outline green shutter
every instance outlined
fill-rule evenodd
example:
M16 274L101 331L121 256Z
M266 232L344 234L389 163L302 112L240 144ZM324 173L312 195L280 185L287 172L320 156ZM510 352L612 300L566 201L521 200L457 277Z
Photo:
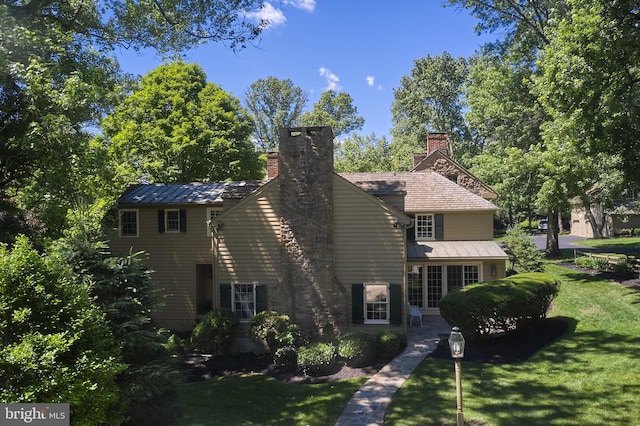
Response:
M220 306L221 308L225 308L232 309L231 292L231 285L229 284L221 284L220 287Z
M414 222L414 226L408 227L407 227L406 231L407 241L415 241L416 239L416 232L415 219L415 215L408 215L412 220Z
M364 284L352 284L352 324L364 324Z
M158 210L158 230L160 233L164 233L165 231L165 211L161 209L162 210Z
M256 285L256 314L267 310L268 308L267 289L267 285Z
M438 240L443 240L444 238L444 221L443 214L436 214L434 215L435 225L435 239Z
M390 324L394 325L398 325L402 324L402 311L403 305L402 290L401 285L397 284L390 284L389 288L390 298Z
M179 211L179 226L180 232L186 232L187 228L186 219L186 210L182 209L180 210Z

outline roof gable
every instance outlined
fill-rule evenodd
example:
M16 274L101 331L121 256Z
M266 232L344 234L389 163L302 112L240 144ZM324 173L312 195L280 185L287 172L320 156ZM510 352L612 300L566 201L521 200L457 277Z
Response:
M472 174L464 167L446 154L439 150L435 150L411 169L411 172L420 173L425 171L432 170L453 181L472 192L477 194L486 199L493 199L497 198L497 193L479 179Z

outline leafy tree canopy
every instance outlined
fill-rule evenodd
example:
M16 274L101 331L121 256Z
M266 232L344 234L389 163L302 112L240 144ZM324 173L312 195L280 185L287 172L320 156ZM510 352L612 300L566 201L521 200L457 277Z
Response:
M447 132L454 148L468 139L468 131L463 114L465 104L463 92L468 73L468 66L465 58L453 58L447 51L441 55L433 57L429 55L415 61L410 75L402 76L399 89L394 89L394 100L392 106L393 127L392 132L393 138L392 148L396 161L394 165L397 170L410 170L414 152L424 152L426 144L426 137L429 132Z
M595 1L569 0L570 10L558 24L550 43L544 51L539 63L542 73L537 82L537 92L544 105L558 125L554 129L589 155L595 155L600 152L620 156L622 167L629 179L640 183L640 65L640 11L637 1L624 0L618 1L599 0Z
M307 95L289 79L281 80L274 77L269 77L255 82L245 91L245 104L248 110L252 115L255 122L255 130L254 135L256 142L260 149L266 152L278 150L279 142L279 129L285 127L295 127L299 125L300 117L308 101Z
M302 114L301 121L302 125L309 126L328 126L333 129L334 137L345 135L353 131L362 129L365 119L358 115L357 107L353 104L353 100L349 94L344 92L337 92L333 90L323 92L318 102L313 105L313 109Z
M366 172L380 172L392 170L392 158L388 140L384 137L379 138L374 134L363 136L364 135L355 134L338 141L335 145L334 167L336 172L343 173Z
M142 180L158 182L221 181L227 180L258 179L263 176L263 165L250 140L253 129L251 120L246 111L241 108L240 101L214 84L206 82L206 75L200 66L179 61L162 65L144 76L136 90L103 121L104 137L99 138L109 154L110 164L118 167L115 181L132 183Z

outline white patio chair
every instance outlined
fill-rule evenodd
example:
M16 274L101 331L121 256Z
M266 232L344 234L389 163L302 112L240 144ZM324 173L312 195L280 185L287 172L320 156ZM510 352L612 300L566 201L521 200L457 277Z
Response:
M423 327L422 316L422 314L418 306L415 306L408 304L409 313L410 317L410 326L412 326L414 318L418 318L420 323L420 326Z

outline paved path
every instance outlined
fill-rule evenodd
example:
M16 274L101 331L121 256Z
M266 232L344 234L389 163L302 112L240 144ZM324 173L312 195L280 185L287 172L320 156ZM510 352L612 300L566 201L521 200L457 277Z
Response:
M393 395L404 383L409 376L424 359L429 354L436 348L440 334L449 334L450 328L441 316L424 316L424 327L417 326L409 327L407 334L407 348L372 377L358 390L347 404L337 421L335 426L383 425L385 413Z

